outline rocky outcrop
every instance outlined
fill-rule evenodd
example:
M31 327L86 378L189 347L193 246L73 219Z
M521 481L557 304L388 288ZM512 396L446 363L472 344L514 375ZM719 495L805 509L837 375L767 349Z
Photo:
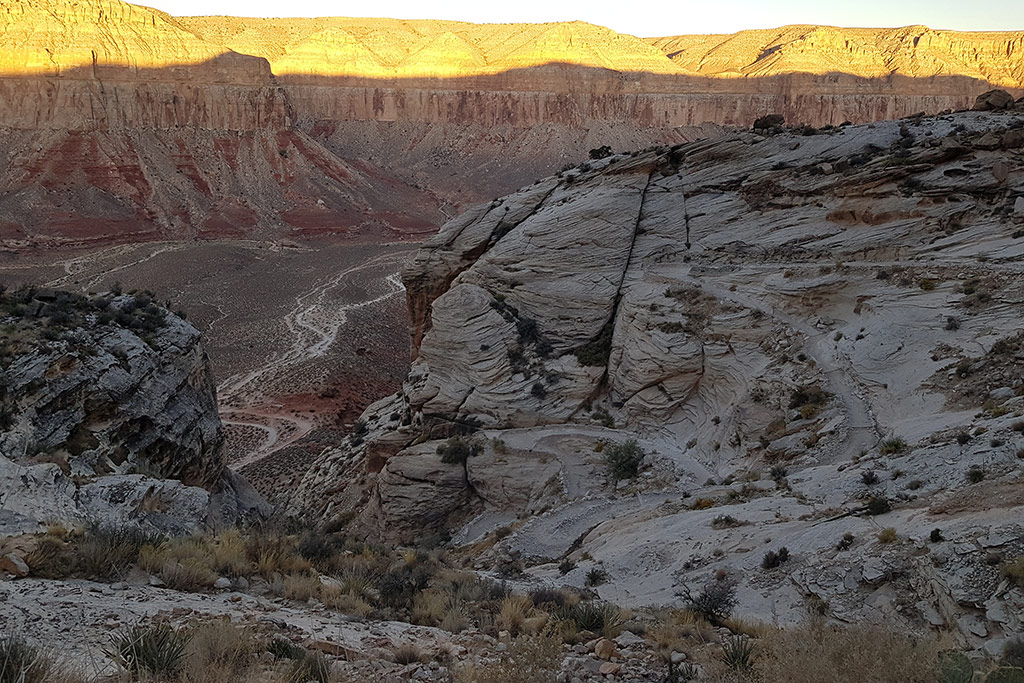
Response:
M997 85L1019 96L1023 82L1020 33L961 33L916 27L889 30L798 26L726 36L684 36L643 40L582 22L485 26L454 22L328 18L279 20L220 17L176 18L148 8L111 0L17 0L0 17L0 241L9 249L160 239L430 233L461 208L504 194L604 146L621 149L687 142L777 111L789 122L817 125L877 120L971 106L976 96Z
M412 319L413 365L403 390L364 411L359 436L325 455L304 480L295 505L378 541L408 542L447 532L456 546L473 544L477 568L522 567L538 582L556 575L556 565L579 563L563 580L581 587L589 569L604 569L611 578L601 597L633 604L664 604L719 570L739 578L741 612L797 622L810 599L844 622L885 619L952 630L965 644L994 651L1019 629L1020 592L1009 588L991 562L993 542L1010 562L1024 551L1019 523L1024 380L1019 377L1024 218L1016 208L1024 194L1024 160L1016 147L1024 110L954 114L813 131L769 126L692 143L590 161L457 217L426 243L404 273ZM631 439L644 454L636 479L614 478L608 458L629 455ZM776 574L761 564L764 551L782 546L797 559ZM875 536L892 526L896 543ZM888 608L899 594L903 612Z
M154 304L146 293L88 297L44 289L23 289L1 295L3 357L0 361L0 495L3 499L4 527L30 525L46 519L95 520L144 520L162 528L189 528L213 519L229 521L249 511L267 512L247 482L226 469L222 452L223 436L208 361L194 326Z

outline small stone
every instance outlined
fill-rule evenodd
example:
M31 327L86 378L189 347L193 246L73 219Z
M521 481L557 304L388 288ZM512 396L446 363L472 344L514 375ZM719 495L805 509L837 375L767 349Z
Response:
M1017 197L1014 204L1014 212L1019 215L1024 215L1024 196L1020 197Z
M0 572L4 572L18 578L28 576L30 569L23 559L13 553L8 554L0 557Z
M997 161L992 168L992 172L993 176L998 183L1004 183L1009 176L1011 168L1005 161Z
M620 672L621 668L621 664L610 662L605 662L601 664L599 669L599 673L603 675L607 675L614 676Z
M151 575L148 581L150 586L157 587L161 587L165 585L164 581L155 575Z
M818 165L818 169L820 170L822 174L827 175L831 175L834 171L833 166L829 163L823 163Z
M974 148L982 150L995 150L1000 146L1001 142L1000 138L995 133L989 132L974 141Z
M225 577L219 577L214 584L214 588L221 590L229 589L233 586L231 580Z
M624 631L614 639L615 644L619 647L625 648L643 644L646 642L644 639L629 631Z
M250 586L249 581L244 577L239 577L235 580L234 585L235 589L241 591L247 590Z
M683 662L688 658L685 652L673 651L670 656L670 661L674 664L679 664Z
M594 646L594 654L600 659L608 661L617 654L615 645L612 641L602 637Z
M1024 131L1014 129L1005 133L1002 139L1002 147L1005 149L1018 149L1024 146Z

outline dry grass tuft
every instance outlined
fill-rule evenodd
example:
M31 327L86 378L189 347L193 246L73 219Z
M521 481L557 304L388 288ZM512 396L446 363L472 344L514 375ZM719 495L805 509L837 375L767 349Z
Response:
M513 640L508 649L496 662L480 666L462 666L455 671L454 679L456 683L555 683L561 664L561 641L552 636L525 636Z
M754 663L754 669L760 680L793 683L862 683L866 681L899 681L903 683L933 683L940 678L937 667L942 646L937 640L916 638L877 626L834 627L819 620L800 628L773 630L760 642L758 655Z

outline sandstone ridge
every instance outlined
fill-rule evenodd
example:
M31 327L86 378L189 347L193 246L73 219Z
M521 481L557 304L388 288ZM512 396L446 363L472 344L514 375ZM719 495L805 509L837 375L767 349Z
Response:
M740 601L751 614L798 622L811 599L842 621L890 619L951 630L966 643L995 647L1020 630L1021 598L985 560L995 542L1007 558L1024 553L1024 528L1012 521L1021 509L1024 339L1020 335L1024 230L1024 111L972 112L830 129L813 135L771 127L589 162L462 214L425 245L405 271L415 360L403 391L367 408L350 443L327 454L308 475L295 505L367 537L402 543L440 533L454 544L483 548L477 567L517 566L536 582L556 576L559 563L576 567L563 579L581 586L589 569L601 569L611 576L600 597L637 605L670 603L679 590L720 569L742 578ZM646 454L638 478L615 481L604 454L621 454L631 440ZM778 576L759 567L765 550L783 546L797 558ZM890 527L896 539L876 540L879 529ZM899 588L901 609L884 596Z

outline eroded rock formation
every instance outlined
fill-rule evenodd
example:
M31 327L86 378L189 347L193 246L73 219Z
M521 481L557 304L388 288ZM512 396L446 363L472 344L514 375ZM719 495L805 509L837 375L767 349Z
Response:
M482 544L477 567L518 567L537 580L554 575L559 563L577 567L562 580L582 584L587 570L602 569L612 576L601 597L636 604L662 604L719 569L739 577L744 612L798 621L810 599L847 622L889 618L950 629L965 642L994 648L1020 630L1020 597L985 560L996 546L1009 558L1024 552L1024 529L1015 520L1022 509L1019 413L1024 409L1020 322L1024 299L1019 261L1024 252L1024 110L963 113L830 129L811 135L775 127L588 162L456 217L422 248L404 274L412 320L413 367L402 391L368 408L349 444L326 454L307 476L295 504L375 540L410 542L444 532L457 544ZM637 479L616 482L604 458L632 439L646 454ZM779 574L760 567L764 551L781 546L797 557ZM875 540L881 527L894 527L895 546ZM900 590L902 615L884 596Z
M3 353L0 370L0 496L3 500L3 526L28 529L44 520L147 522L163 528L185 529L215 520L229 520L251 511L266 512L258 497L243 479L226 468L222 452L223 436L209 364L195 327L154 304L146 294L86 297L46 289L25 289L0 295Z

